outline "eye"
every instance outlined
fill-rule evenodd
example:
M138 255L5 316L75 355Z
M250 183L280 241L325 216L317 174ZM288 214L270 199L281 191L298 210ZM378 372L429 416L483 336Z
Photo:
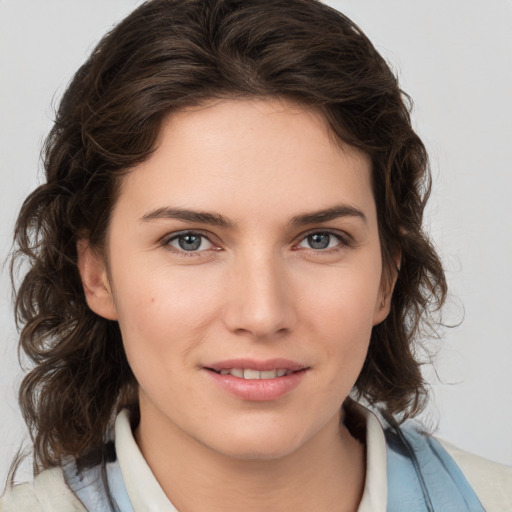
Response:
M298 247L310 249L319 250L331 249L337 247L341 245L346 245L340 235L336 235L332 233L328 232L316 232L308 235L304 238L301 241L298 245Z
M181 232L169 238L165 241L165 245L181 251L190 252L198 252L212 249L214 246L206 236L200 233L194 232Z

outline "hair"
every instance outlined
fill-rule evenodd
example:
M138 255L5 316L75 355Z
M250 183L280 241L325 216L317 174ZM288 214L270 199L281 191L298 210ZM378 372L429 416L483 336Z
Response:
M279 98L321 113L336 141L358 148L370 156L384 272L389 282L397 277L388 318L373 328L367 357L354 389L355 396L401 419L413 416L423 408L427 394L417 347L434 323L447 294L443 267L422 225L424 207L431 190L427 150L411 127L409 98L401 89L393 72L360 29L343 14L315 0L154 0L145 2L104 37L72 79L62 99L44 147L45 182L25 200L17 221L11 268L13 283L21 263L29 265L15 292L16 319L20 330L20 352L27 356L31 366L21 385L19 400L32 437L36 468L52 467L69 455L83 461L98 460L115 412L126 406L138 411L138 386L125 355L118 323L96 315L87 305L77 266L77 241L85 238L93 248L103 252L108 222L125 174L152 154L164 119L172 113L213 99Z

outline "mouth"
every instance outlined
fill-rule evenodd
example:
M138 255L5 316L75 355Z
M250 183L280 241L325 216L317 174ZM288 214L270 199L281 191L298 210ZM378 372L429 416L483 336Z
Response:
M285 359L260 360L244 359L233 359L208 365L203 368L211 378L211 380L218 388L240 400L256 402L268 402L283 398L290 393L303 382L310 367Z
M259 402L276 400L283 397L293 391L304 379L310 367L288 359L278 358L267 360L258 360L244 358L240 359L233 359L212 364L203 367L212 378L213 382L223 390L240 399Z

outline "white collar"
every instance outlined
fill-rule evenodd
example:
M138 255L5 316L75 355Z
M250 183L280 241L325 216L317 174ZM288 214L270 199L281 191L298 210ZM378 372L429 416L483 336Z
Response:
M364 417L366 428L366 474L365 485L362 498L357 512L386 512L387 508L387 452L385 436L381 425L374 413L359 404L356 404L356 410Z
M178 512L164 493L144 458L133 436L130 423L128 410L124 409L118 414L115 424L115 441L116 451L124 481L131 503L135 512Z
M129 497L135 512L178 512L163 491L144 458L136 443L131 430L128 411L125 409L118 414L115 425L115 440L116 450L124 481ZM362 406L358 405L357 410L364 418L366 426L366 474L365 485L362 499L358 508L358 512L385 512L387 503L387 482L386 443L381 424L374 414Z

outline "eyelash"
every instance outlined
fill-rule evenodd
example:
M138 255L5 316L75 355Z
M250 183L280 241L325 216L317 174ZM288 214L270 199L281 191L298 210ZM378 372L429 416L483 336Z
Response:
M163 238L160 243L169 250L183 257L197 257L202 255L203 253L212 251L212 249L207 249L189 251L170 246L170 243L183 237L190 236L200 237L201 239L206 240L213 246L213 251L217 251L221 249L211 241L211 234L196 230L194 231L185 231L177 232ZM302 249L318 254L329 254L340 251L353 245L353 241L349 234L329 230L315 230L302 234L298 243L294 245L294 250L301 250L297 246L308 238L314 235L326 235L335 238L338 243L335 247L321 249L307 248Z

